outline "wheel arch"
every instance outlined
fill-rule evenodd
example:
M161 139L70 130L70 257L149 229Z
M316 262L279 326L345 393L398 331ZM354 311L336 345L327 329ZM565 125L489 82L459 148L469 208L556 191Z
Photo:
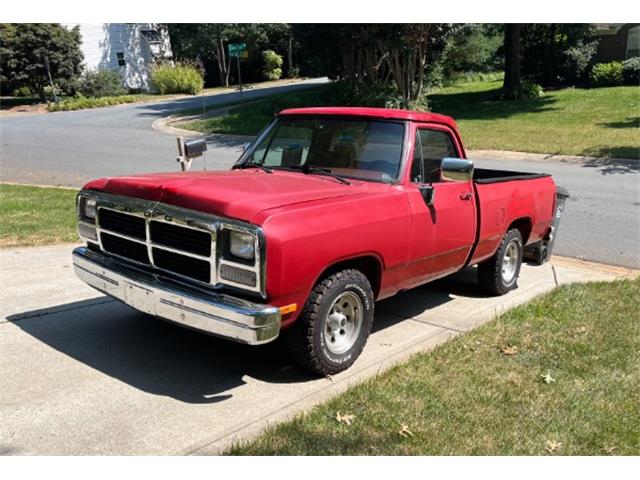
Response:
M508 231L515 228L519 230L522 236L523 241L523 245L526 245L531 234L533 226L532 219L529 217L521 217L511 222L507 230Z
M326 278L340 271L350 269L355 269L361 271L370 282L373 293L374 299L376 299L380 291L383 267L380 258L373 254L365 254L345 259L337 260L324 269L316 279L314 285Z

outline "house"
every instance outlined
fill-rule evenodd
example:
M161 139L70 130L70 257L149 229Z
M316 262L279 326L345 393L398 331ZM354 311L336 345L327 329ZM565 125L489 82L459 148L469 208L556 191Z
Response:
M598 48L594 57L594 61L598 63L605 63L615 60L622 61L629 58L640 56L640 24L596 24L595 38L599 41Z
M158 24L152 23L105 23L101 24L79 24L82 40L81 50L84 56L85 68L90 69L108 69L120 72L125 86L131 90L147 91L151 90L150 68L156 60L172 59L171 45L167 29ZM70 28L77 24L66 24Z

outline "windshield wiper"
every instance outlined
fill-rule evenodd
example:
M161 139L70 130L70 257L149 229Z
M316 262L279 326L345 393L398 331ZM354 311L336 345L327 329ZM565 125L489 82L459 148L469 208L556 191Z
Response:
M256 168L257 168L261 169L267 173L272 174L273 170L259 163L255 162L249 162L234 166L234 169Z
M329 176L347 185L352 183L341 176L335 173L330 169L322 167L310 165L294 165L287 167L291 169L298 170L305 174L314 173Z

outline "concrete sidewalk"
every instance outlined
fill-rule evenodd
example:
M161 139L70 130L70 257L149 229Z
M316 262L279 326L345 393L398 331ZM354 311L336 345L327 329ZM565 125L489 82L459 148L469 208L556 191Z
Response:
M0 314L0 372L0 454L215 454L236 439L245 439L260 432L265 426L285 419L320 402L414 354L431 348L492 319L496 314L554 288L559 283L594 280L609 280L638 274L631 270L563 259L538 267L524 266L518 289L501 298L483 296L476 284L474 270L402 294L377 304L374 330L362 356L351 369L330 379L317 379L292 366L277 342L257 348L234 344L194 332L142 315L90 289L75 278L71 266L70 245L0 251Z

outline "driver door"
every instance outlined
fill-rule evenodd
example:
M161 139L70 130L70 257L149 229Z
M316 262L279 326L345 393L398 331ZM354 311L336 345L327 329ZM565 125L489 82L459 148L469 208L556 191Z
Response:
M410 272L414 285L453 273L463 266L474 243L476 226L473 188L472 181L442 181L440 174L440 165L443 157L460 157L460 151L454 138L449 129L441 125L424 124L416 126L414 140L414 150L409 189L413 220L413 239ZM420 190L420 186L433 186L433 201L431 205L426 204Z

